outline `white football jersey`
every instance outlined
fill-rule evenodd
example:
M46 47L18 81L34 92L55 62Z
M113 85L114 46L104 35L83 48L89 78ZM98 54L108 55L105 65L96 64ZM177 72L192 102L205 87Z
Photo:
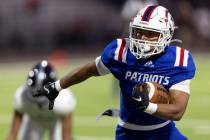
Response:
M59 94L54 103L54 107L52 111L48 110L49 100L45 97L44 96L35 98L36 97L32 97L32 92L26 85L19 87L15 94L15 101L14 108L18 111L22 113L27 114L34 119L41 121L41 120L46 121L50 121L50 119L57 119L57 118L65 116L72 112L75 108L76 104L76 102L75 98L70 90L66 89L62 90Z

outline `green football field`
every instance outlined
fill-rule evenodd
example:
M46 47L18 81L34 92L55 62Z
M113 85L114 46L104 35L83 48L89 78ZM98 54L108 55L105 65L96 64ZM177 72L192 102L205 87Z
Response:
M76 140L114 140L115 127L117 122L117 118L110 118L106 117L102 118L98 123L96 120L96 116L106 109L111 108L119 108L119 98L116 97L118 93L113 93L113 79L111 75L95 78L91 78L80 84L72 86L71 89L74 92L77 99L77 107L74 116L74 136ZM196 64L197 68L196 76L191 85L191 95L187 110L184 116L181 121L177 122L177 126L183 134L184 134L191 140L208 140L210 136L210 110L209 112L210 104L210 62L209 64L210 57L195 57ZM4 140L9 130L13 109L13 95L17 87L24 83L26 79L26 75L34 63L35 62L21 62L17 63L1 63L0 66L0 140ZM85 63L89 59L82 59L78 60L74 59L71 62L71 66L67 65L63 67L58 69L58 73L59 77L64 75L72 69Z

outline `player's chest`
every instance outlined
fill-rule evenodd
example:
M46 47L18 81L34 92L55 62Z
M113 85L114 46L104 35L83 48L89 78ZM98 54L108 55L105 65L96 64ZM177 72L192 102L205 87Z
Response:
M141 82L155 82L165 86L168 86L172 81L174 74L173 75L174 70L173 68L167 67L163 67L152 65L151 63L146 65L135 65L129 66L129 65L122 68L118 71L120 76L120 81L123 82L134 84Z

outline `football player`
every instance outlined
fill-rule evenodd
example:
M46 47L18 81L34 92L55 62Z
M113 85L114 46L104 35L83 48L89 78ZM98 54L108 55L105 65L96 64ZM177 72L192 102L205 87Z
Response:
M174 121L180 121L186 109L190 94L190 83L195 74L195 67L191 53L185 49L169 43L173 42L172 38L175 28L174 21L171 15L167 9L158 5L149 5L139 11L130 23L130 34L128 39L124 38L115 40L108 44L100 56L95 59L95 61L80 67L54 83L45 85L36 96L47 96L52 103L61 90L70 86L81 82L92 76L97 76L111 73L114 77L118 79L120 83L120 105L119 122L116 129L116 140L186 140L187 138L177 130ZM156 104L149 102L145 87L145 82L156 82L165 87L169 92L171 99L170 104ZM142 84L143 90L139 91L134 88L138 84Z
M47 61L43 60L34 66L31 70L28 75L27 82L16 91L15 96L15 100L14 113L13 120L11 125L11 129L8 135L7 140L16 140L18 136L20 140L39 140L43 139L45 131L49 132L49 140L72 140L72 121L73 113L76 103L76 101L73 95L70 91L66 89L61 91L55 101L54 108L52 111L48 111L49 100L45 97L38 97L36 98L32 96L34 92L45 84L56 81L56 74L54 69L52 65Z

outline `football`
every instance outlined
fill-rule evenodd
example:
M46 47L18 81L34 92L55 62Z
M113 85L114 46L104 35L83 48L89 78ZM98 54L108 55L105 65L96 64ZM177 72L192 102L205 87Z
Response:
M150 102L158 104L168 104L170 103L170 99L169 92L161 85L157 83L153 82L146 82L147 84L148 92L149 96L148 94Z

